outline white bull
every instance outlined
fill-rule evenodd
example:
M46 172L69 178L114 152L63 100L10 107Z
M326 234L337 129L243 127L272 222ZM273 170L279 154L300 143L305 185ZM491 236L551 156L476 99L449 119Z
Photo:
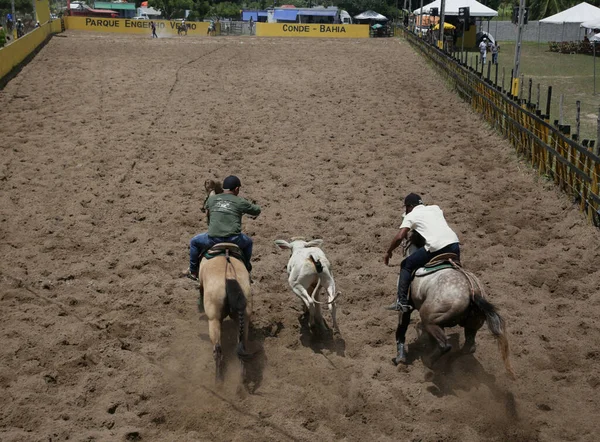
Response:
M293 238L290 243L283 240L276 240L275 243L278 248L283 250L287 249L291 250L291 255L287 265L288 281L292 290L301 300L309 313L309 325L313 329L316 321L320 327L326 328L321 311L321 304L328 304L331 311L334 332L339 332L336 317L336 299L339 295L335 289L335 283L331 271L331 265L325 254L319 247L324 241L320 239L308 241ZM327 295L327 301L319 301L319 291L321 287L325 288Z

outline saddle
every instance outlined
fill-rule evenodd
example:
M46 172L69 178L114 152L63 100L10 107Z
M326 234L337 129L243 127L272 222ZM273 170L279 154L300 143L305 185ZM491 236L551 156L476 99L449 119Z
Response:
M249 272L251 269L251 265L246 259L241 250L236 244L230 243L218 243L213 246L208 250L203 253L203 258L209 260L217 256L222 256L227 254L227 251L229 256L237 259L244 263Z
M436 256L429 261L425 266L418 269L414 272L414 277L418 277L427 276L440 270L451 268L454 268L454 265L461 265L457 255L453 253L445 253Z

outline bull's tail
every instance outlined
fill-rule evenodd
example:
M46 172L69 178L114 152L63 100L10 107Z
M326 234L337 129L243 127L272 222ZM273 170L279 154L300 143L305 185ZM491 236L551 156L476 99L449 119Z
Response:
M503 318L499 315L494 306L478 293L477 292L473 298L475 304L485 315L487 324L489 329L497 340L499 349L507 372L512 379L516 379L516 376L511 365L509 357L509 343L506 334L505 324Z
M238 313L239 328L238 333L238 339L237 352L238 358L242 361L247 361L251 359L252 355L246 351L244 344L245 322L246 320L245 315L247 303L247 300L243 291L239 283L236 279L226 279L225 282L226 295L227 301L230 311Z

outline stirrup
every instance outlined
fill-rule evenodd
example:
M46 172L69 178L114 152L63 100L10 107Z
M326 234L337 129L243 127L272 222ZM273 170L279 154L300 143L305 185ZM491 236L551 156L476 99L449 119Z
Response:
M401 304L401 303L397 301L392 304L383 308L387 310L401 312L406 313L411 311L413 307L407 304Z

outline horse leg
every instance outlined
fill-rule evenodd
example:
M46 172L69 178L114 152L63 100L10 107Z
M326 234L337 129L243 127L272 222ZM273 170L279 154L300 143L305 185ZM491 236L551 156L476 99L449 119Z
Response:
M471 354L476 351L476 347L475 338L478 331L482 326L485 321L485 315L481 313L477 314L471 314L464 323L465 342L461 350L464 354Z
M440 354L432 357L432 363L436 361L440 357L451 350L452 346L447 342L447 338L443 329L437 325L431 324L426 324L424 327L427 332L437 341L440 350Z
M216 381L219 382L223 381L224 377L223 362L223 357L221 345L221 321L218 319L209 319L209 333L211 341L213 344L213 356L215 361L216 369Z
M410 323L410 319L412 311L407 312L399 316L399 320L396 332L397 356L391 360L396 366L401 363L404 364L406 363L406 357L405 342L406 332Z

